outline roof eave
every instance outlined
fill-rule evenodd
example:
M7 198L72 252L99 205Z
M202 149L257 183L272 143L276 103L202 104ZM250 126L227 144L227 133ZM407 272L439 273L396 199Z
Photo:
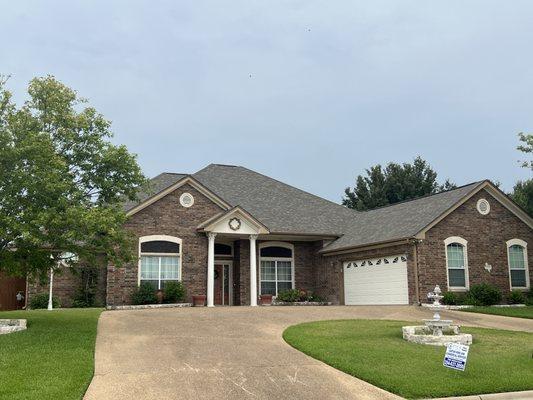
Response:
M397 239L393 239L385 241L370 243L360 245L352 246L346 246L338 248L330 249L327 248L317 251L324 256L330 256L342 254L358 252L378 248L391 247L391 246L411 244L410 243L417 238L411 236L401 238Z

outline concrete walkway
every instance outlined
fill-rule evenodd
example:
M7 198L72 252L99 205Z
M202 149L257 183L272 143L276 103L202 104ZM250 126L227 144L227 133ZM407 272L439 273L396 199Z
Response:
M124 399L302 399L398 399L398 397L328 366L297 351L283 341L282 333L285 328L296 323L315 320L365 318L417 321L428 317L428 310L407 306L366 307L236 307L111 311L102 313L98 327L95 375L85 397L89 400ZM450 317L463 325L499 328L533 332L533 321L495 316L460 312L445 312L442 317Z

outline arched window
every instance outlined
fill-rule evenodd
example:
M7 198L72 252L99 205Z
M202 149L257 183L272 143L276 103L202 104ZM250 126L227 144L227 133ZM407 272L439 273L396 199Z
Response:
M291 243L275 242L268 242L259 244L260 260L260 294L269 294L276 296L282 291L294 288L294 247Z
M163 290L166 282L181 280L181 251L182 243L181 239L175 237L164 235L152 235L139 238L139 269L138 284L146 282L150 283L156 290Z
M216 242L214 246L215 257L216 256L232 256L233 254L233 246L232 244L220 243Z
M448 284L448 288L451 290L459 290L468 289L469 285L468 272L467 241L460 237L450 237L445 240Z
M525 241L518 239L513 239L506 242L507 246L508 262L509 267L510 283L511 289L528 289L530 285L529 278L528 263L527 248L527 244Z

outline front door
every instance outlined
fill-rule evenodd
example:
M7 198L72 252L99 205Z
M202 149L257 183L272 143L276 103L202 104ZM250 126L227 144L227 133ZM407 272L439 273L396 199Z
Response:
M230 305L230 292L231 268L231 264L221 263L219 264L215 264L214 283L214 305Z

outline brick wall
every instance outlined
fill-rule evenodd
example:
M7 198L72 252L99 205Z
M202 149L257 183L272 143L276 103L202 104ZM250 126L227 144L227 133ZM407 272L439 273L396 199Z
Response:
M418 246L420 289L421 296L423 301L426 293L432 290L437 283L443 290L447 289L446 255L444 241L447 237L456 236L461 237L468 241L467 248L469 277L470 285L486 282L498 286L505 294L510 291L509 274L506 241L515 238L522 239L528 243L529 252L530 280L533 280L533 231L525 224L496 200L486 191L482 190L458 208L438 224L427 232L426 237ZM481 197L489 201L491 209L489 215L482 215L477 211L476 204ZM485 262L493 266L490 273L484 269Z
M58 298L62 307L71 307L73 300L81 286L81 280L79 275L75 274L71 268L62 268L54 273L53 290L53 296ZM105 305L106 301L106 278L107 274L104 260L102 257L101 265L98 270L98 279L96 287L96 305L101 306ZM29 305L32 297L37 294L44 293L49 293L49 273L41 283L38 279L28 279L27 288L27 304Z
M315 274L317 263L316 251L319 248L317 242L307 242L285 241L294 245L294 262L295 288L315 292L316 286L316 281ZM237 240L235 248L235 259L234 263L237 273L234 273L235 290L238 294L235 298L235 304L246 305L250 305L250 249L249 240ZM259 248L260 244L269 241L257 241L257 290L258 296L260 293L260 272L259 274L260 263Z
M182 274L183 282L187 290L188 299L190 302L193 295L206 295L207 255L207 238L205 234L200 234L196 230L201 223L222 211L221 208L188 184L183 186L135 214L128 220L126 227L134 236L137 241L141 236L152 235L168 235L177 237L182 239ZM131 295L137 286L138 280L138 264L133 264L118 268L112 265L108 266L107 305L114 305L129 304L131 300ZM185 191L194 195L194 205L188 209L180 205L179 198Z

